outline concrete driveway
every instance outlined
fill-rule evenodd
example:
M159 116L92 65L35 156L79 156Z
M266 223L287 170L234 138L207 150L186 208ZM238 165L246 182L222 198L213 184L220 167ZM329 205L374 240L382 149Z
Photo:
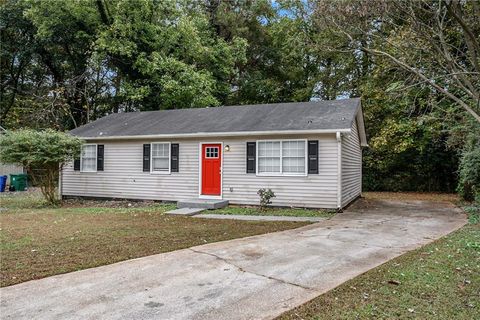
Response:
M459 209L448 203L415 201L407 202L361 200L350 209L329 220L297 229L200 246L164 254L155 255L105 266L28 282L1 289L1 319L265 319L272 318L331 289L345 281L408 251L421 246L457 229L466 223L466 219Z

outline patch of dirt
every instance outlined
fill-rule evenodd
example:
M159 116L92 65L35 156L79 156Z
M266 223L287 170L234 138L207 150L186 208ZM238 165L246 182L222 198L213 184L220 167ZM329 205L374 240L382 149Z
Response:
M458 194L442 193L438 193L416 192L365 192L361 195L366 199L390 200L409 201L444 201L455 202L459 200Z
M141 200L137 201L129 200L99 200L76 198L66 199L62 201L62 207L67 208L83 208L87 207L120 208L134 208L147 207L155 205L159 203L155 201Z

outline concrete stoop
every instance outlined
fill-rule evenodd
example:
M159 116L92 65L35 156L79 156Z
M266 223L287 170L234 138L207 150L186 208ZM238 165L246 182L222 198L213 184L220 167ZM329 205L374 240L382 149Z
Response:
M212 209L216 209L223 208L227 206L228 206L228 200L223 200L201 199L191 199L193 200L178 201L177 204L177 208L195 208Z

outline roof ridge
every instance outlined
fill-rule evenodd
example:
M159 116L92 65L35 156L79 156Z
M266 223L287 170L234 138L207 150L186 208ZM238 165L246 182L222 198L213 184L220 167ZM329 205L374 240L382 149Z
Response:
M115 114L124 114L143 113L166 112L176 112L188 110L200 110L232 108L239 107L237 108L244 107L277 106L281 105L298 104L306 104L304 103L313 104L319 104L329 102L334 103L338 103L341 101L352 100L360 100L359 96L358 97L350 98L334 100L320 100L298 101L282 102L274 103L276 102L268 103L255 104L233 105L226 105L207 107L193 107L189 108L167 109L153 110L141 111L137 111L119 112L110 114L105 117Z

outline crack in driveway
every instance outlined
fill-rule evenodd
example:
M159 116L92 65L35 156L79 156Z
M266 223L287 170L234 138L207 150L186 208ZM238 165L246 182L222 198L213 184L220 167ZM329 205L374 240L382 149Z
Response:
M238 265L237 265L228 259L222 257L212 253L193 249L194 248L188 248L188 250L198 254L202 254L211 256L217 259L238 269L239 271L255 275L264 278L285 284L301 288L302 289L314 292L319 292L317 289L305 286L278 278L254 272L246 269Z

